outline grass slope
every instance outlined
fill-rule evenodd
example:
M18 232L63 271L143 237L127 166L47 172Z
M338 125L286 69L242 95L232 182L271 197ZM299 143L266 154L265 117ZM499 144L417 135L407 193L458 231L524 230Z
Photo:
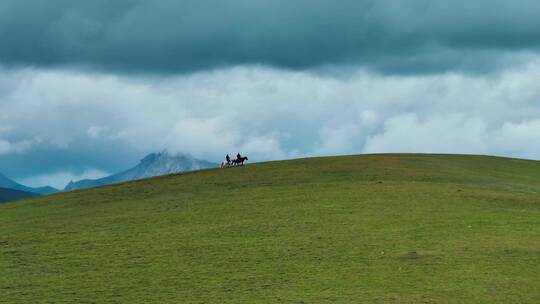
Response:
M402 155L396 154L306 159L258 164L238 168L210 170L151 179L95 189L56 195L0 206L0 302L5 303L540 303L540 162L492 157L444 155Z

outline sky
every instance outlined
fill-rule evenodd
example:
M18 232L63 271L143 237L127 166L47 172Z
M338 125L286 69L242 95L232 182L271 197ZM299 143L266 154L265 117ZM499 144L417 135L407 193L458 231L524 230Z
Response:
M29 186L52 185L61 189L71 180L101 177L133 166L148 153L166 150L218 162L228 153L241 153L256 161L327 155L393 152L466 153L540 159L540 2L533 0L514 2L504 0L326 0L228 0L114 0L1 0L0 8L0 172Z

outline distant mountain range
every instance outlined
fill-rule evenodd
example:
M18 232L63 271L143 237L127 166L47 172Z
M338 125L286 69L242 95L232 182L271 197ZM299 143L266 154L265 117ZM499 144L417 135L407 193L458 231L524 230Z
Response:
M176 155L171 155L165 151L160 153L153 153L148 155L141 160L138 165L130 169L99 179L87 179L69 183L63 191L68 191L80 189L89 188L140 179L169 174L183 172L192 171L201 169L219 167L217 163L196 159L190 156L182 154Z
M12 201L29 198L35 197L39 196L39 194L11 189L5 188L0 188L0 204Z
M50 186L49 186L34 188L25 186L18 183L8 178L2 174L0 172L0 188L4 188L16 190L25 192L29 192L38 194L43 195L51 194L60 191Z
M182 154L176 155L172 155L166 152L154 153L148 155L141 160L139 164L132 168L103 178L91 180L87 179L69 183L64 190L65 191L95 187L151 177L175 173L191 171L208 168L218 167L217 163L196 159L190 156ZM25 198L40 195L46 195L58 192L60 191L50 186L32 188L18 183L12 180L0 173L0 202L4 202L12 200Z

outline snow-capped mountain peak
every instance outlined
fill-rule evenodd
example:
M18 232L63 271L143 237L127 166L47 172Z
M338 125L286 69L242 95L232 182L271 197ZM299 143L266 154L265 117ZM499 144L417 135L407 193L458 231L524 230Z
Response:
M66 191L99 186L146 178L163 175L197 170L201 169L217 167L218 164L203 160L197 159L185 154L171 154L166 151L156 153L152 153L144 157L135 167L104 178L93 180L83 180L75 182L70 182L65 189Z

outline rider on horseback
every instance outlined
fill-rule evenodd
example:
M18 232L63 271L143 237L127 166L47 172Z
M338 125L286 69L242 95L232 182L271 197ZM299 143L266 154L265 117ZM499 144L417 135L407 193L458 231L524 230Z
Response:
M226 160L221 163L221 168L223 168L233 166L242 166L247 159L248 161L248 157L242 157L239 152L237 155L237 158L231 161L230 157L227 153L226 158Z

